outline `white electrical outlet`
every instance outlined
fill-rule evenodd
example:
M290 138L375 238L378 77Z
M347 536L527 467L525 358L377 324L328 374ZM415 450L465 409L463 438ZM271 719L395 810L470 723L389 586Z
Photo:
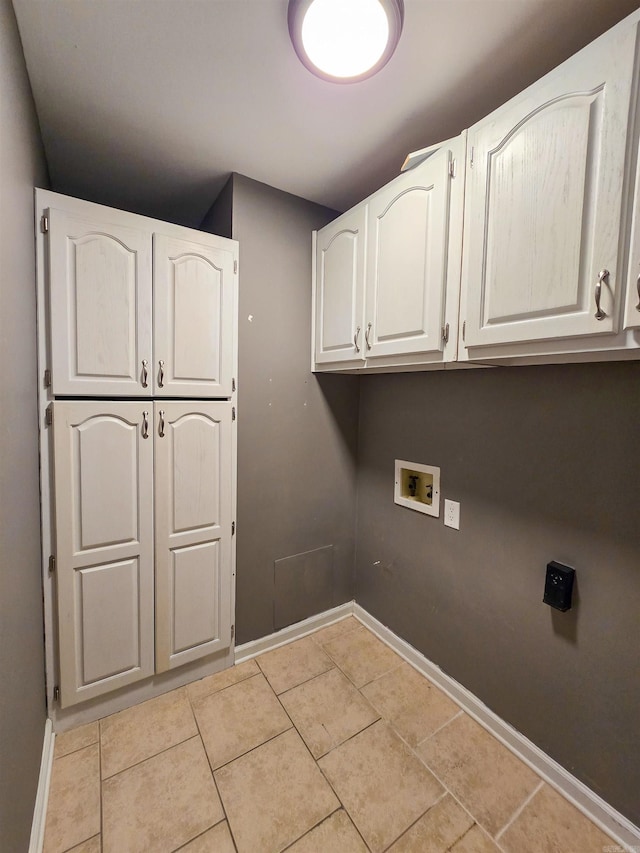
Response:
M444 525L459 530L460 528L460 503L445 498L444 503Z

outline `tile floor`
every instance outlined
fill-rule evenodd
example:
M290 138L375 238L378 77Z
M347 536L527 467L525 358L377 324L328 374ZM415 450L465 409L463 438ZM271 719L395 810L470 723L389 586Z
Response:
M173 853L271 853L286 850L290 853L492 853L548 853L600 853L612 841L444 695L351 616L298 641L130 709L57 736L44 843L45 853Z

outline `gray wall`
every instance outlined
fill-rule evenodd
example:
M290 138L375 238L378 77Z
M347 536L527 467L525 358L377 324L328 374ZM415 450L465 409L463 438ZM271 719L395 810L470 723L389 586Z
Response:
M33 185L45 183L46 175L36 119L13 11L9 0L0 0L0 347L2 416L0 424L0 851L27 850L43 742L45 718L42 609L41 600L36 385L35 269L33 227Z
M356 601L427 656L635 823L640 825L640 521L640 363L533 367L364 377L361 381L359 449ZM444 528L442 516L437 520L392 503L395 458L441 466L441 495L461 502L461 531ZM542 603L546 563L553 559L576 568L574 608L563 614Z
M311 232L336 216L334 212L241 176L233 175L233 237L240 242L240 301L239 312L237 602L237 642L241 643L271 633L275 629L353 598L355 510L355 468L358 402L356 377L327 376L319 379L310 373L311 305ZM333 545L332 552L305 553ZM283 559L302 554L296 561Z

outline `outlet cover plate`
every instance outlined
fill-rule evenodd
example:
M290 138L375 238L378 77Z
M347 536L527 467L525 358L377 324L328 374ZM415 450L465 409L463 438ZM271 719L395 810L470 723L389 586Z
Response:
M444 499L444 525L459 530L460 528L460 503L449 499Z

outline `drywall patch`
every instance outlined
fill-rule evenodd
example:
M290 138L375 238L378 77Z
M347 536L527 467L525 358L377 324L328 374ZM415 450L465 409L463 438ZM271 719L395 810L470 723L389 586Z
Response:
M334 550L333 545L304 552L274 561L274 628L278 630L291 624L333 607L333 582Z

